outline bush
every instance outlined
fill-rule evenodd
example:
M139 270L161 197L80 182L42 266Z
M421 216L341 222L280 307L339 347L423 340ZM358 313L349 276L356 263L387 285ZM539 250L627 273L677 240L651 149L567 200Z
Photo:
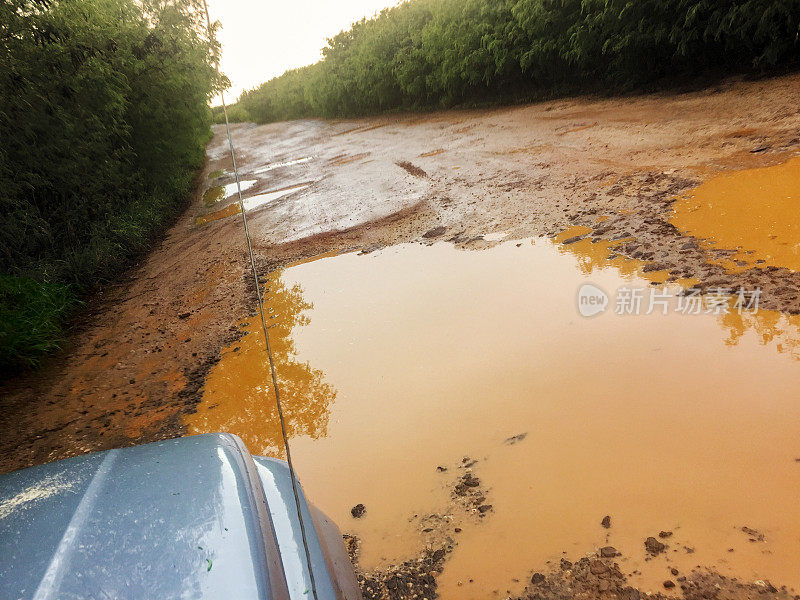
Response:
M229 122L245 122L250 121L253 119L246 110L239 104L235 104L227 107ZM225 124L225 116L221 105L212 109L213 121L216 124Z
M692 76L712 70L718 72L758 71L795 63L800 55L800 0L412 0L383 11L374 19L363 20L329 40L322 62L286 73L242 94L237 102L255 121L264 122L313 116L331 117L354 116L400 109L432 108L510 99L529 98L584 91L624 92L666 76Z
M0 369L35 363L38 356L56 347L62 322L75 297L99 282L112 277L130 256L147 248L155 231L164 226L187 198L195 172L204 164L204 145L211 135L208 101L219 84L211 64L216 49L206 36L197 0L7 0L0 5L0 212L0 272L3 282ZM32 327L27 335L19 328Z
M76 302L75 296L69 286L62 284L48 284L29 278L0 275L0 365L15 365L36 366L42 355L57 349L63 335L62 323L66 315Z

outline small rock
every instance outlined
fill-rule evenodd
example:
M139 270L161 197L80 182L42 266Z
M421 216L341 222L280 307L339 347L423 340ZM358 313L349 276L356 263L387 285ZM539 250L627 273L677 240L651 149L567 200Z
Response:
M671 537L673 534L673 532L669 531L662 531L658 534L660 538L665 539Z
M178 315L179 319L184 319L188 318L191 314L190 312L185 312Z
M678 569L677 569L673 567L673 568L670 569L670 571L673 576L677 576L679 573Z
M609 529L611 526L611 518L608 514L602 519L601 524L603 528Z
M767 150L772 146L769 145L761 145L757 147L750 150L751 153L758 153L763 152Z
M532 574L534 575L531 578L531 583L535 585L542 584L545 580L545 576L541 573L537 573Z
M755 529L746 526L741 527L741 531L749 536L756 541L765 541L765 537L763 533Z
M527 432L526 432L508 438L503 442L508 445L512 445L516 443L524 440L527 436Z
M491 505L482 505L478 507L478 512L482 514L492 510L493 506Z
M429 230L422 235L423 238L429 239L441 236L446 232L446 227L442 226L438 226Z
M675 583L674 582L670 580L666 580L663 584L664 588L669 589L671 589L675 587Z
M351 515L355 518L361 518L365 514L366 510L365 506L360 503L356 505L351 509Z
M584 235L577 235L579 236L574 236L567 239L562 242L565 245L569 245L575 243L579 241L585 237Z
M618 555L617 550L612 546L607 546L600 548L600 556L604 558L612 558Z
M443 466L439 465L441 466L437 466L437 471L440 472L445 472L447 471L447 467Z
M589 563L590 572L595 575L601 575L607 573L610 569L605 563L598 559L591 559Z
M573 565L572 564L569 560L562 558L560 562L560 568L563 570L567 570L571 569Z
M631 587L626 587L621 593L620 598L623 600L640 600L641 595L639 591Z
M646 539L644 543L646 551L652 555L656 555L662 552L666 549L666 545L660 542L655 538L651 536Z

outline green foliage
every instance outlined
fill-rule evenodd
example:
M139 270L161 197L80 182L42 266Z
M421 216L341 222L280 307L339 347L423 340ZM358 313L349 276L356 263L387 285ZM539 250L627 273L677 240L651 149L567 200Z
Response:
M800 57L800 0L409 0L398 6L381 12L375 19L361 21L329 40L319 63L286 73L242 94L237 104L255 121L264 122L312 116L351 116L401 109L412 109L536 97L591 90L623 92L667 76L691 76L709 71L728 72L756 71L795 63Z
M206 37L198 0L5 0L0 6L0 192L0 273L22 291L4 296L0 368L35 362L37 355L53 349L62 317L70 303L66 285L74 294L114 275L125 260L148 247L152 234L173 216L189 193L194 174L204 161L203 147L210 134L208 101L220 84L211 65L217 48ZM39 289L41 304L33 317L26 303L34 302ZM23 330L10 332L9 328L36 325L28 338Z
M244 122L253 120L247 112L240 104L235 104L227 107L229 120L231 122ZM214 124L225 124L225 116L221 105L212 108L212 116Z
M36 366L41 356L57 348L62 336L61 324L65 316L76 301L73 292L68 285L42 283L31 278L0 275L0 365L19 365Z

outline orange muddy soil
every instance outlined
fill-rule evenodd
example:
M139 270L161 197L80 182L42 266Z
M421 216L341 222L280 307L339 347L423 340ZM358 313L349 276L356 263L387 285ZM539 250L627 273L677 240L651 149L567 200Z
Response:
M771 584L755 583L759 570L791 579L800 525L780 503L768 549L739 536L751 517L772 518L751 490L736 501L717 533L703 533L704 514L679 509L703 507L700 494L679 502L683 488L736 495L737 473L756 486L759 472L777 476L776 502L789 498L799 468L782 454L791 451L791 422L769 420L792 407L800 336L793 334L800 309L797 191L800 145L800 74L755 82L732 81L703 92L618 99L570 99L510 108L417 114L331 122L313 120L232 127L259 274L265 286L285 383L297 387L291 433L298 441L298 462L311 497L361 540L365 573L426 551L419 598L439 585L444 598L496 595L558 596L574 585L588 596L639 597L631 585L665 594L727 588L717 572L688 576L695 560L750 582L731 596L773 593ZM246 402L267 392L258 339L249 334L255 303L226 142L219 128L208 149L207 185L159 245L120 282L93 300L67 348L36 373L21 374L0 388L0 472L73 455L222 428L243 435L253 451L280 455L272 409ZM495 278L480 275L530 260L532 271L572 285L576 273L615 286L618 279L710 289L762 288L763 318L707 320L696 334L708 350L703 361L688 367L679 347L671 354L604 351L597 339L580 349L567 305L515 329L525 314L518 288L503 290L501 280L480 296L507 317L481 336L491 358L472 364L456 329L446 341L426 336L443 323L471 326L477 316L447 309L462 303L443 283L456 275L458 259L443 254L443 243L474 256L462 295ZM387 346L354 358L371 366L360 371L351 365L335 377L338 354L322 341L338 313L370 315L337 333L337 339L365 327L393 329L370 311L406 294L393 326L423 315L408 308L425 296L417 276L428 264L424 255L410 261L364 256L359 260L386 260L399 288L374 275L355 299L345 295L327 306L324 288L314 297L309 281L340 284L346 271L326 270L324 258L304 270L286 266L350 251L370 252L406 242L432 245L430 268L440 265L438 302L400 349ZM542 419L554 428L518 447L525 472L544 468L549 483L537 494L499 463L505 438L515 435L496 414L469 422L471 444L452 431L443 413L408 428L436 422L447 434L420 438L416 446L389 414L375 421L348 389L402 399L404 373L430 392L418 406L492 398L511 420ZM494 507L479 519L471 507L461 523L448 501L460 502L438 478L437 460L454 473L460 455L480 456ZM550 398L603 396L603 410L548 405L519 408L511 389L526 382L509 365L522 369L533 356L552 368L541 393ZM464 388L443 392L435 370L419 363L428 354L430 366L443 356L459 358L465 374L479 367L504 380L456 378ZM626 409L622 400L636 396L636 385L678 391L683 399L668 412ZM555 513L547 526L522 526L524 536L546 535L534 544L512 539L522 505L546 497ZM621 434L644 421L658 428L658 414L671 442L636 453L650 438L607 441L599 427ZM338 435L358 463L333 478L314 453ZM650 463L666 452L673 458L658 465L672 476L654 485L657 503L629 493L624 481L645 481ZM641 542L676 523L686 523L671 543L675 558L648 557ZM381 504L386 488L370 491L358 467L391 473L408 485ZM780 401L752 407L756 425L748 424L747 377L775 377L765 389ZM632 333L638 340L671 339L686 323L648 319ZM699 385L704 395L724 399L737 420L733 436L714 415L725 406L700 407L689 400ZM498 568L476 567L484 548L501 533L512 560ZM528 340L545 331L563 342L560 354L511 343L529 329ZM629 559L620 576L608 551L580 564L578 557L612 541ZM738 348L711 379L704 372L718 341ZM606 499L577 501L557 485L560 471L587 494L602 490ZM379 598L403 577L374 571L364 577ZM575 348L593 377L563 378ZM571 447L563 464L549 452L562 436L587 442ZM351 528L345 508L364 500L368 515ZM377 428L361 450L347 427ZM611 540L597 524L606 511L616 519ZM769 451L747 448L748 433L767 440ZM464 530L460 547L451 548L453 517ZM757 340L777 346L780 360L759 352ZM721 487L703 479L716 460ZM576 569L563 569L555 557L566 551ZM425 538L442 531L428 522L438 519L450 528L434 541ZM397 373L388 389L379 372ZM506 365L496 361L505 350L515 352ZM369 331L349 343L366 347ZM665 521L656 523L650 505L662 511ZM301 334L310 313L316 328ZM659 589L669 575L679 586ZM584 478L587 456L598 458ZM727 451L741 461L722 465ZM543 572L531 585L528 568ZM524 280L509 267L508 282ZM400 451L376 450L392 442ZM415 504L415 493L432 501Z

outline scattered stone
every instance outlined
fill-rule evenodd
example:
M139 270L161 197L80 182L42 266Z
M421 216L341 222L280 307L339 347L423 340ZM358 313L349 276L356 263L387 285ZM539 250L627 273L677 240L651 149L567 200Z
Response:
M190 312L183 312L185 313L180 313L178 316L179 319L185 319L192 315L191 314Z
M662 531L658 534L660 538L665 539L670 537L674 534L673 533L672 531Z
M527 436L527 432L526 432L508 438L503 442L508 445L512 445L516 443L524 440Z
M761 532L755 529L745 526L741 527L741 531L749 536L751 541L756 541L761 542L765 541L765 535Z
M470 487L478 487L480 484L480 480L476 477L474 477L471 473L467 473L462 477L462 481L465 486Z
M482 505L478 507L478 509L479 513L483 514L491 510L492 510L493 506L491 505Z
M563 241L563 245L569 245L575 243L579 241L585 237L585 235L577 235L579 236L574 236L567 239Z
M610 515L606 515L601 521L601 525L608 530L611 526L611 519Z
M613 558L619 554L616 549L612 546L607 546L600 548L600 556L603 558Z
M679 573L678 569L677 569L673 567L670 570L670 571L673 576L677 576Z
M756 585L763 587L765 592L774 593L778 592L777 588L774 587L768 580L764 581L760 580L756 582Z
M590 572L595 575L603 575L609 571L609 566L601 560L597 559L590 559L589 564Z
M447 467L439 465L438 467L437 465L437 471L440 472L445 472L447 471Z
M659 554L666 549L666 545L660 542L655 538L651 536L646 539L644 543L647 552L654 556Z
M631 587L626 587L620 594L621 600L640 600L641 595L639 591Z
M438 237L442 235L446 232L446 227L442 226L438 226L431 229L426 232L422 235L423 238L428 239L434 238Z
M753 583L744 583L722 575L711 569L698 568L686 576L674 577L675 570L671 568L672 578L662 581L662 592L646 593L633 587L614 559L598 557L585 557L573 562L562 557L560 568L534 573L527 588L513 600L642 600L648 598L655 600L668 600L667 592L671 592L680 586L683 600L742 600L759 598L759 600L793 600L793 596L784 588L778 590L767 581L760 580ZM637 570L633 570L628 576L642 574ZM389 600L400 600L399 597L390 596Z
M351 509L351 515L355 518L362 518L366 511L365 505L360 503L356 505Z

